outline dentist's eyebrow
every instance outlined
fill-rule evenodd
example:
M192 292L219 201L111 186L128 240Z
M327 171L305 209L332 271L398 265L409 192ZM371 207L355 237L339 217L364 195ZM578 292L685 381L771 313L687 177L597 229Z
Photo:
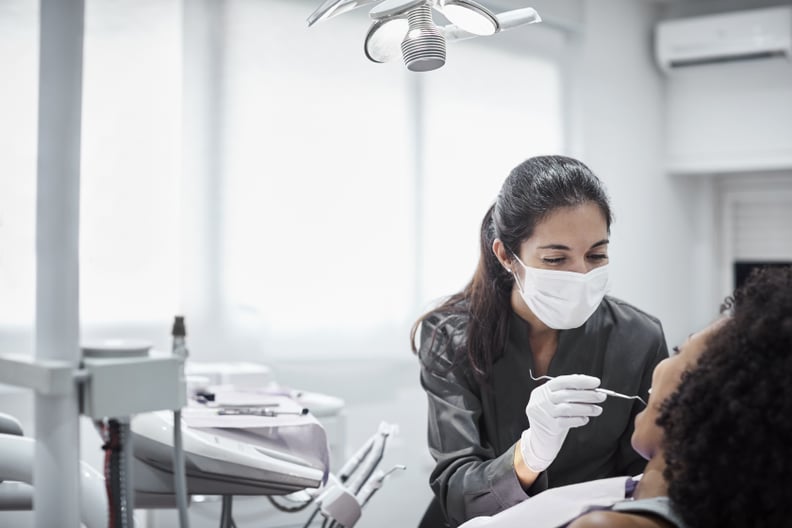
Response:
M543 246L539 246L538 249L547 249L564 250L569 251L570 247L560 244L550 244ZM603 239L593 244L590 249L609 244L609 239Z

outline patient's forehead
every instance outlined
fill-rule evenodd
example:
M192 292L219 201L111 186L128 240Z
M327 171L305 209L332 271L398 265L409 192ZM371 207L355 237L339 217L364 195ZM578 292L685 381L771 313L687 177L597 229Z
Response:
M707 341L721 329L728 319L728 317L720 317L705 327L689 335L683 344L679 348L679 355L684 357L685 362L696 361L706 347Z
M719 318L700 330L689 335L687 339L679 346L675 348L675 353L672 353L670 357L659 365L655 378L669 390L673 390L677 386L684 371L694 366L705 349L709 339L718 332L725 322L727 318Z

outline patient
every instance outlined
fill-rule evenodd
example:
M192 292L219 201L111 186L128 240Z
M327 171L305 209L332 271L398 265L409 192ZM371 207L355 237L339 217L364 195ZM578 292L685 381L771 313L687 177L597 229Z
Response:
M693 367L705 351L709 342L726 324L728 317L718 320L699 332L692 334L680 347L675 347L672 355L657 365L653 374L651 391L646 409L636 416L634 433L632 439L633 448L649 461L630 501L617 502L607 511L599 511L582 516L570 524L569 528L629 527L674 528L685 526L671 506L668 496L668 486L664 475L666 460L663 439L663 431L656 423L664 408L664 404L679 386L684 373Z
M653 380L652 393L647 410L637 417L633 446L650 460L632 501L619 502L612 510L589 513L572 522L568 528L637 527L737 528L788 526L792 517L792 496L788 479L792 469L792 360L792 267L755 272L726 304L732 314L691 337L675 356L658 365ZM697 358L698 365L681 376L678 389L672 390L684 368ZM658 445L653 430L655 419L662 430L662 446Z

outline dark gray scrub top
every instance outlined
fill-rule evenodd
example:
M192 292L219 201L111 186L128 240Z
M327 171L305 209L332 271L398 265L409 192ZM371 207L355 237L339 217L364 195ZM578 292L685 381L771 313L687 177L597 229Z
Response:
M534 369L529 342L529 324L512 311L505 350L494 361L490 387L482 387L474 380L467 360L454 362L452 348L460 350L464 342L466 319L460 316L447 320L438 328L442 318L436 315L423 321L420 341L421 383L428 396L428 446L437 463L430 477L430 484L451 526L456 526L475 516L493 515L545 489L589 480L641 473L646 463L630 446L634 417L643 407L641 402L610 397L602 404L603 412L584 426L571 429L557 458L527 491L520 485L513 467L513 450L523 431L529 427L525 411L531 391L541 383L530 380L529 369ZM607 296L586 323L577 329L559 331L557 350L549 366L548 375L585 374L601 378L601 386L628 395L641 395L645 400L655 365L669 355L660 320L618 299Z

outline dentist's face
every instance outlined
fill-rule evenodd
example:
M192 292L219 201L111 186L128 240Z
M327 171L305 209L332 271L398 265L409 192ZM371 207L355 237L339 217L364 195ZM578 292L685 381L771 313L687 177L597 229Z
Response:
M532 236L521 244L519 257L525 265L536 268L561 270L584 273L608 263L608 229L606 220L599 206L593 202L587 202L576 206L557 208L535 226Z
M723 318L717 320L702 330L693 334L680 346L675 348L671 356L665 359L658 364L653 372L651 392L645 409L636 416L632 444L633 448L646 459L650 459L658 450L663 439L662 430L656 423L662 404L677 388L681 380L682 374L696 363L704 350L708 340L720 327L727 319Z
M543 328L546 324L539 320L527 306L521 294L522 286L525 282L526 266L530 268L564 271L584 274L594 269L608 264L608 226L606 218L598 204L590 201L579 205L556 208L535 225L531 236L520 244L518 251L519 262L499 238L494 241L492 248L503 267L512 273L515 278L512 293L511 306L519 316L539 328Z

